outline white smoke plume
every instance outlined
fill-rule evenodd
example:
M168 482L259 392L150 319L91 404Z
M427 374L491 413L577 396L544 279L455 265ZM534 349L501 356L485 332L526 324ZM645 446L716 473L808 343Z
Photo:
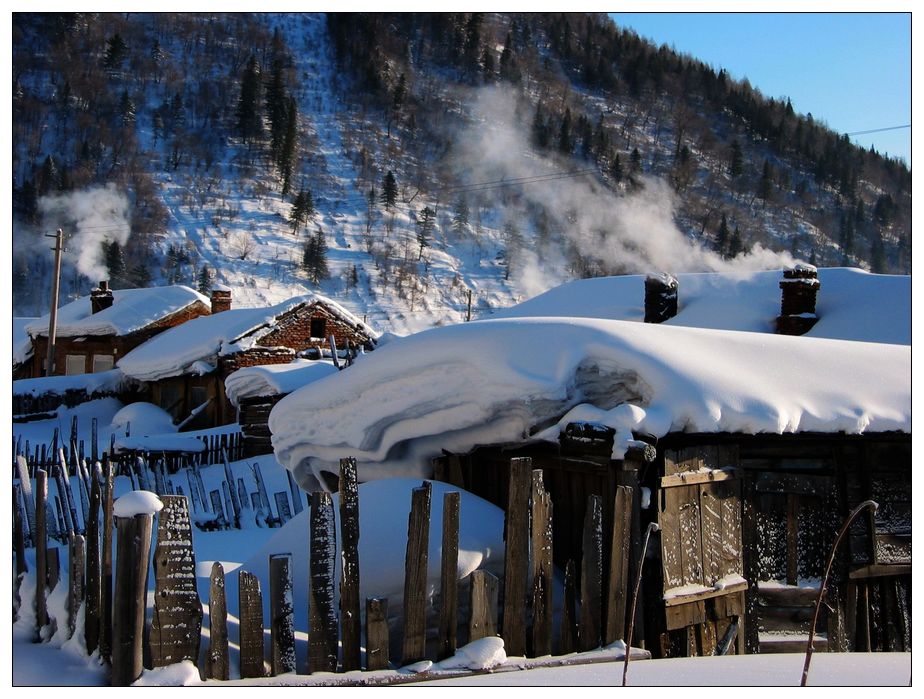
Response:
M795 262L789 253L776 253L758 246L748 253L729 261L682 233L674 222L675 196L670 186L659 178L643 178L643 187L627 195L617 195L600 184L593 174L536 182L521 186L514 205L520 212L544 210L552 216L551 227L560 244L542 248L542 260L534 249L523 250L514 275L524 293L531 296L574 276L572 269L575 251L582 259L598 262L600 273L684 272L782 268ZM454 162L465 181L487 182L528 177L574 169L573 163L564 164L536 154L528 142L533 115L532 108L518 110L515 98L510 91L490 87L479 90L473 104L473 125L459 134L454 145ZM504 217L513 218L508 210Z
M124 247L130 235L129 208L129 199L112 184L78 191L42 197L38 204L44 227L53 230L60 228L64 230L66 251L64 259L74 265L79 272L93 281L108 279L108 272L105 262L103 243L117 242Z

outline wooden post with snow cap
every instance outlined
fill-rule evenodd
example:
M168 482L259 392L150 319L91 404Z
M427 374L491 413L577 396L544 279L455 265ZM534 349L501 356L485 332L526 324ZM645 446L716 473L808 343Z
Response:
M356 461L352 457L340 460L339 498L341 537L341 563L342 569L340 591L340 617L343 672L361 669L361 625L359 556L358 549L360 534L359 507Z
M129 686L141 676L143 669L143 643L148 573L153 515L163 506L152 492L136 491L123 496L115 503L114 511L117 534L116 573L113 618L113 636L111 686Z
M424 481L421 487L413 489L411 507L408 519L408 534L405 565L404 604L404 628L402 652L402 663L406 665L424 659L426 654L426 621L429 532L432 487L430 481Z
M334 511L331 495L326 492L314 492L312 496L310 515L309 625L308 672L335 672L337 667L338 625L334 599L334 585L336 562L336 529Z
M291 554L272 554L269 559L270 569L270 610L272 675L296 672L296 666L292 581L290 571Z
M504 604L501 634L504 640L506 652L511 656L524 656L526 652L526 593L529 558L529 504L532 476L532 462L530 458L512 458L510 464L509 491L505 532Z
M156 547L154 553L155 592L150 634L152 667L161 667L187 660L198 663L202 617L202 609L197 587L195 556L187 501L184 496L161 496L163 508L159 516Z
M42 469L36 469L35 502L36 527L34 537L36 564L35 601L37 634L48 622L46 591L47 565L47 531L46 527L47 495L47 473Z
M212 566L210 578L209 613L209 646L207 656L207 677L211 679L224 680L229 680L229 668L227 622L227 604L225 590L225 575L221 562L215 561Z
M263 677L265 673L264 669L263 624L263 605L261 588L259 579L253 574L242 570L238 572L239 586L239 630L240 670L241 678Z

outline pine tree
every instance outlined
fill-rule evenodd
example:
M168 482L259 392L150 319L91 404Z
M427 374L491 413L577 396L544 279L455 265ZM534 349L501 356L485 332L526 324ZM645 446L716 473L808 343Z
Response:
M571 155L573 148L573 144L571 132L571 114L570 109L566 109L559 131L558 142L558 149L562 154Z
M251 54L241 80L241 89L236 112L238 132L245 142L250 143L262 135L261 115L259 107L260 85L260 71L255 56Z
M127 46L122 38L119 34L116 34L108 40L103 62L105 69L112 71L117 71L121 68L127 53Z
M203 265L199 273L198 277L197 290L204 295L209 295L212 289L212 279L211 274L207 265Z
M133 287L138 288L144 288L150 286L152 279L151 271L143 264L139 263L133 267L129 273L129 279Z
M517 82L519 78L518 72L514 63L514 58L512 46L512 33L508 31L506 37L504 47L499 62L500 75L502 79L512 82Z
M424 207L419 214L417 221L417 240L419 247L418 261L422 256L424 248L430 246L430 240L435 224L435 211L428 207Z
M270 123L271 153L273 162L278 166L282 164L284 144L288 125L287 120L289 107L284 80L282 58L277 56L272 62L269 79L265 88L265 109Z
M736 224L734 232L731 237L729 244L728 253L728 258L735 258L742 252L743 244L739 228Z
M624 175L622 165L619 154L617 152L612 159L610 170L610 174L617 183L621 181Z
M123 285L126 268L125 264L124 255L121 247L117 241L114 240L108 243L103 243L105 262L112 288L119 288Z
M724 256L730 243L730 232L728 227L726 214L723 212L719 228L716 237L716 250Z
M386 211L390 211L396 205L398 192L396 180L391 170L388 170L384 178L382 188L381 200L385 207Z
M452 221L452 226L454 231L457 235L461 235L464 231L469 222L469 210L466 198L462 195L457 200L454 209L454 213Z
M743 156L741 146L737 139L732 141L731 148L731 153L729 167L729 174L734 178L739 177L743 172Z
M872 239L870 258L870 268L873 273L882 274L886 273L887 267L885 248L883 239L880 232L876 231Z
M286 129L282 148L279 159L279 170L283 179L282 196L288 195L291 185L291 180L294 164L297 145L297 129L298 117L296 101L293 97L289 97L286 113Z
M302 189L296 196L293 202L289 215L289 220L292 225L293 230L293 234L297 234L299 227L304 224L315 215L315 211L313 197L310 191Z
M136 108L126 89L122 94L120 101L119 113L123 127L127 127L133 125L136 119Z
M318 227L315 235L312 239L311 250L311 259L307 270L309 277L313 283L318 284L330 276L327 258L327 246L325 237L321 228ZM308 248L306 245L306 253Z
M637 174L641 172L642 168L642 161L641 154L636 146L630 154L630 169L632 174Z
M758 185L758 196L766 202L769 200L772 194L772 167L766 158L763 165L762 175Z

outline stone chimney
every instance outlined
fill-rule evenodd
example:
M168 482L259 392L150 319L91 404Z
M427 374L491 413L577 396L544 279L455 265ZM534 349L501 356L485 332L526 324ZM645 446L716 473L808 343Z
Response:
M811 265L800 263L792 268L784 271L784 277L779 284L782 291L781 308L781 313L777 320L777 334L797 336L805 334L814 326L818 319L815 312L817 294L820 288L820 283L817 278L817 269Z
M95 314L112 306L114 299L112 292L109 288L108 281L100 281L98 288L91 290L90 296L91 310L91 314Z
M678 311L678 280L667 273L655 274L648 275L645 280L645 312L644 323L661 323L675 316Z
M222 285L217 285L212 288L211 295L211 314L215 314L224 311L230 310L232 302L230 288Z

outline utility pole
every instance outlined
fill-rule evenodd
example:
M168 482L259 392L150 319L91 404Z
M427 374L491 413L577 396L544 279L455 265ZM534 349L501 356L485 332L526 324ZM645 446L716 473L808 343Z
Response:
M55 252L55 270L53 281L48 338L48 343L46 365L46 376L52 376L54 368L54 356L56 335L57 312L59 293L61 265L61 255L64 250L63 243L63 233L62 229L58 229L54 235L46 234L46 237L51 237L55 238L55 247L51 249Z
M467 293L468 300L467 301L467 307L466 322L471 322L472 296L472 291L470 288Z

